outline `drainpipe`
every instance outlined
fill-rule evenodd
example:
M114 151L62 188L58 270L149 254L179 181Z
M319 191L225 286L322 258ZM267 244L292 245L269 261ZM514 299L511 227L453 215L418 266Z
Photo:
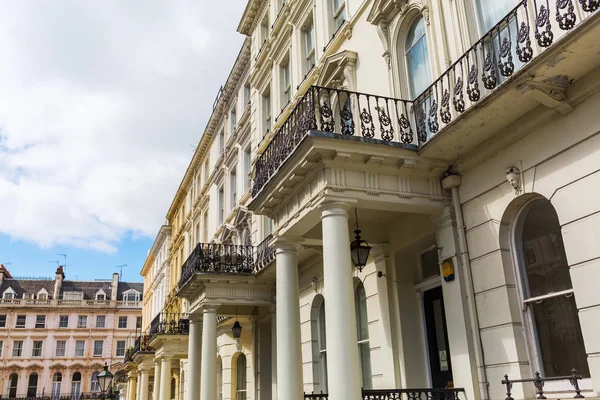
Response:
M462 210L459 193L458 189L461 183L461 175L450 175L442 180L442 185L444 189L450 189L452 196L452 203L454 208L458 231L458 250L460 255L462 268L462 274L465 278L468 302L467 302L469 318L475 353L475 359L478 376L480 397L483 400L489 400L489 384L483 359L483 350L480 333L477 311L474 294L473 280L466 237L464 220Z

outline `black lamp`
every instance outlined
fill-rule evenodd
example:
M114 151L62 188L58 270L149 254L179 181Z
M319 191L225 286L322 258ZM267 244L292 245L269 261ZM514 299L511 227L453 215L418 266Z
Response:
M234 339L239 340L241 336L242 331L242 327L238 320L237 319L237 306L236 309L236 320L232 328L232 332L233 336Z
M108 369L107 363L106 362L103 371L98 374L97 379L100 386L102 392L104 393L108 390L110 386L114 376L113 375Z
M361 232L359 228L358 223L357 209L355 207L356 224L356 228L354 231L355 235L355 240L352 241L350 246L351 254L351 258L354 265L361 273L364 267L365 267L371 248L365 240L362 240L360 234Z
M240 339L242 331L242 327L240 323L236 320L232 328L232 331L234 339Z

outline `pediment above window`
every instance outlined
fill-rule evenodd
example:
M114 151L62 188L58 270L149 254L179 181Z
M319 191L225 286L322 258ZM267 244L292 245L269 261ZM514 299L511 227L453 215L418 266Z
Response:
M376 0L373 5L369 14L367 18L367 21L375 25L377 25L382 22L390 22L399 12L403 12L407 5L410 0Z
M343 88L347 90L356 90L356 83L355 66L358 56L357 52L347 50L328 56L324 63L321 73L317 82L318 86L333 88Z

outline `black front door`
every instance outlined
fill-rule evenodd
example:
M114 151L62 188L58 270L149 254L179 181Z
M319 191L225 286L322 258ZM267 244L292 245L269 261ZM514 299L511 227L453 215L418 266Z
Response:
M453 387L453 381L449 350L446 320L442 292L442 288L439 287L425 292L423 297L424 301L424 311L425 315L426 329L432 385L433 388L440 388Z

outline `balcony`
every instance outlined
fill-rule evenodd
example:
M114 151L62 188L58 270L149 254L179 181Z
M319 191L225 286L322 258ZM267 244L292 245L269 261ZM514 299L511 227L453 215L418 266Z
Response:
M272 234L270 234L256 247L255 254L255 273L258 273L262 271L275 260L275 249L269 246L269 242L271 242L273 238Z
M209 243L199 243L187 259L182 266L182 271L179 283L180 288L186 284L196 273L241 273L250 274L254 272L255 264L253 250L253 246L247 245L229 245Z
M179 313L166 313L164 312L159 314L152 320L148 336L148 341L159 335L189 335L189 320L186 315Z
M374 390L362 390L362 400L459 400L465 397L464 389L376 389ZM328 394L323 393L315 394L316 393L308 394L304 393L304 400L325 400L329 399Z
M459 58L421 94L414 100L402 100L375 95L313 86L302 96L257 161L252 192L253 199L259 197L264 189L309 136L351 140L403 148L418 151L423 156L452 163L458 155L472 150L504 128L541 104L565 114L573 108L566 102L566 91L573 82L587 75L597 63L598 45L594 39L600 35L600 27L595 22L598 16L594 14L600 6L597 0L563 1L523 0ZM291 179L300 179L311 167L310 158L304 155L304 165L289 173ZM270 192L280 190L282 186L278 183Z

